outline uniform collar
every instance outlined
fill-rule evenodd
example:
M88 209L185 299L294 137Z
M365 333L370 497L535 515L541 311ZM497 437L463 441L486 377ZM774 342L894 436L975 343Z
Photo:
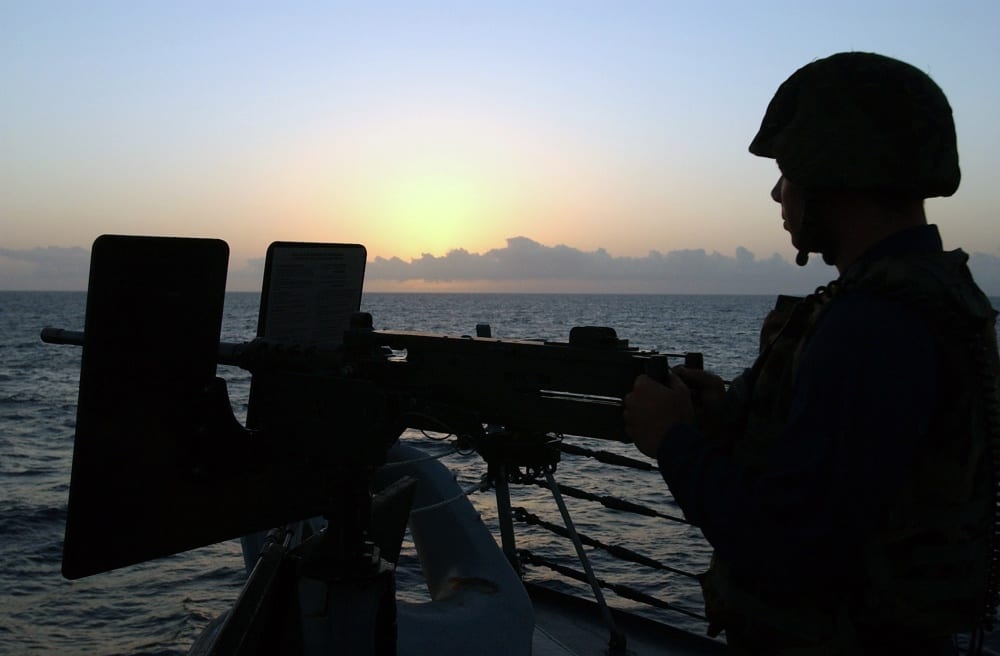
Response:
M874 245L869 249L850 266L845 274L855 268L880 259L907 254L943 252L943 246L937 226L932 224L928 224L908 228L893 234Z

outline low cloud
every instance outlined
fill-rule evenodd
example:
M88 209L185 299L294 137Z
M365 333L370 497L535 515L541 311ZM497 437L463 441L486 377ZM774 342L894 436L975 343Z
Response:
M41 247L28 250L17 250L0 248L0 290L62 291L86 289L89 271L90 250L80 247L65 248L55 247Z
M741 247L731 256L699 249L667 252L651 251L644 257L613 256L604 249L586 252L564 245L546 246L525 237L507 239L507 246L478 254L458 248L441 257L425 254L408 262L401 259L376 257L367 267L366 280L402 283L417 281L452 288L472 287L479 282L493 290L508 291L548 289L552 291L595 291L657 293L773 293L777 290L795 289L807 292L835 277L835 271L815 258L804 270L777 254L758 260L753 253Z
M377 257L367 266L366 279L375 283L395 283L401 285L418 282L449 289L504 291L597 291L601 292L742 294L807 293L835 278L836 270L814 255L805 267L800 267L776 253L760 260L746 248L738 247L732 256L699 249L676 250L665 253L653 250L643 257L613 256L601 248L589 252L563 245L545 246L524 236L507 239L507 246L478 254L457 248L440 257L428 254L409 260ZM978 283L991 296L1000 295L1000 257L984 253L970 255L970 267Z
M969 263L969 267L972 272L975 279L982 289L990 296L1000 296L1000 257L984 253L977 252L970 255Z
M506 246L477 254L457 248L440 257L428 254L408 260L377 257L367 265L366 288L372 291L412 290L423 291L671 293L721 293L744 294L806 293L836 277L836 271L814 256L804 269L776 254L761 259L741 246L731 255L699 249L677 250L664 253L653 250L643 257L613 256L603 248L587 252L565 245L547 246L525 237L508 238ZM86 290L90 255L89 249L47 247L24 250L0 249L0 290ZM1000 296L1000 257L985 253L972 253L969 266L981 287L991 296ZM259 290L262 279L263 257L230 264L229 289Z

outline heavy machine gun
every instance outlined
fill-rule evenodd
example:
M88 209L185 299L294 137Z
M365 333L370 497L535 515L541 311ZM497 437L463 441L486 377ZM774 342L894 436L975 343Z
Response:
M102 237L94 244L85 331L77 332L48 328L41 333L44 342L83 345L77 427L63 566L65 576L75 578L230 539L311 516L332 515L360 535L367 521L370 473L385 461L386 451L406 427L461 435L487 458L513 465L525 457L516 444L544 451L554 435L580 435L625 442L621 403L637 375L665 368L665 354L635 349L608 328L573 328L568 342L505 340L485 336L463 337L374 330L370 314L354 313L336 345L264 337L241 344L219 343L228 247L216 240L138 237ZM216 364L237 365L253 373L247 428L234 418L224 380L216 376ZM684 354L686 365L700 367L700 354Z

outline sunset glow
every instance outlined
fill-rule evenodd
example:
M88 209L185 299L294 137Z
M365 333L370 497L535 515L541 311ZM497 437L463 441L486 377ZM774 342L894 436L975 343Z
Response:
M1000 259L996 214L1000 199L995 177L1000 141L1000 87L991 83L1000 55L994 27L1000 23L1000 4L965 2L948 4L889 0L873 4L729 3L710 9L692 3L473 3L453 5L298 3L279 9L249 2L141 4L109 1L84 6L10 2L1 8L0 75L5 91L0 161L0 288L84 287L78 252L103 233L212 236L231 243L231 285L253 289L266 245L275 240L361 242L374 258L410 262L460 251L478 255L510 249L508 239L523 237L548 249L568 247L618 266L654 253L702 251L734 264L745 250L759 261L794 256L768 192L777 175L776 166L745 151L777 86L797 67L842 50L871 50L901 58L929 72L948 93L957 121L964 183L955 198L927 203L931 221L940 222L946 245ZM412 289L547 288L545 279L500 284L487 273L465 272L462 281L426 280L394 269L400 280L372 284ZM596 275L568 268L560 288L602 287ZM635 287L659 289L653 279Z

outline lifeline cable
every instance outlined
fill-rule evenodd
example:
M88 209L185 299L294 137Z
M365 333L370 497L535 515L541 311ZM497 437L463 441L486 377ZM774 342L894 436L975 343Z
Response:
M660 609L673 611L702 621L708 621L705 616L654 597L628 586L608 582L602 579L596 579L601 587L612 591L620 597L645 604ZM567 577L586 584L587 578L584 573L560 564L526 550L519 550L519 555L522 562L526 564L543 566Z
M581 533L577 533L581 542L595 548L599 548L620 559L639 564L658 570L666 571L694 579L698 579L699 575L672 567L627 548L619 545L610 545ZM521 507L514 507L513 512L514 518L529 525L534 525L566 538L571 537L566 528L543 520Z
M565 484L558 484L560 492L571 497L600 503L610 509L623 511L650 517L655 517L693 526L690 522L683 518L667 514L645 506L609 495L596 495ZM546 487L543 483L536 481L531 482L540 487Z
M458 493L454 494L453 496L437 502L423 506L411 509L410 514L412 515L429 511L448 505L460 499L466 498L470 495L485 489L482 483L478 483L470 486L464 489L460 489Z
M645 471L655 471L659 468L654 464L603 450L597 450L597 451L574 445L561 441L559 445L562 452L571 454L591 457L603 463L633 468Z

